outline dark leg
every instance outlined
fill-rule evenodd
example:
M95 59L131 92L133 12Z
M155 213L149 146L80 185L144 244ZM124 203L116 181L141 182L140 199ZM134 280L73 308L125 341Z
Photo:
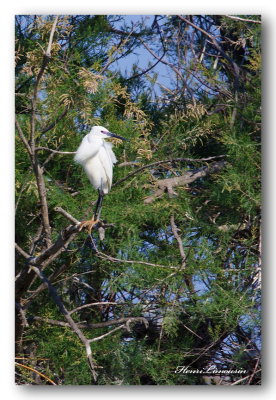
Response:
M102 189L98 189L98 199L95 208L94 215L93 219L95 220L99 220L100 218L100 217L102 206L104 195Z

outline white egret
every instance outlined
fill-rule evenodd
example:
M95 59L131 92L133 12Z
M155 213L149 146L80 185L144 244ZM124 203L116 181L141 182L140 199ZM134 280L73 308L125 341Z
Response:
M103 198L111 189L113 173L113 166L117 161L116 157L112 150L113 144L104 140L113 137L123 140L125 140L125 138L110 132L105 128L101 126L94 126L90 132L83 139L75 155L74 160L78 163L82 165L92 185L99 193L98 198L93 216L91 220L81 222L80 229L87 228L90 234L94 224L95 225L99 221Z

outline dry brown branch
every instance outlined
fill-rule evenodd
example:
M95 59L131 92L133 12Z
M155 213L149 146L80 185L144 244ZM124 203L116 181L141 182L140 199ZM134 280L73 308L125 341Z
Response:
M135 175L141 172L146 169L154 167L159 165L171 163L184 162L191 163L196 162L205 162L220 158L227 157L224 155L218 155L220 156L216 156L198 159L188 158L180 158L168 159L154 162L143 166L130 173L125 177L119 180L112 185L112 187L114 187L120 184Z
M17 243L15 244L17 252L27 259L29 264L39 266L43 270L58 257L61 252L66 251L68 246L74 239L79 232L79 222L77 219L60 207L56 207L55 211L60 213L71 222L75 225L70 225L63 230L54 244L40 253L37 257L33 257L29 254L19 247ZM18 302L23 293L31 286L35 277L32 271L29 271L28 267L21 270L16 278L16 298ZM43 290L47 287L42 283L28 298L23 301L25 305L27 304ZM59 276L66 269L66 265L64 265L50 275L49 280L51 282ZM99 228L105 229L114 226L113 224L108 224L100 223Z
M187 172L183 175L176 177L159 180L156 182L157 190L151 195L147 197L144 201L145 205L151 203L157 198L162 196L166 191L170 197L176 194L172 188L180 186L185 186L193 182L198 179L202 178L219 171L226 165L226 161L217 161L219 162L214 162L207 166L203 167L199 169L194 172L191 171Z
M240 21L254 23L260 24L263 22L256 20L248 19L235 16L227 15L225 15L225 17L235 20Z
M257 368L260 362L260 358L259 357L256 361L254 369L249 379L248 384L249 386L251 383L253 378L257 371Z

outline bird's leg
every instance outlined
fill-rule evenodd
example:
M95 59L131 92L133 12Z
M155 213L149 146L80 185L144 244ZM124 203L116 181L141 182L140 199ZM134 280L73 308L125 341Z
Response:
M100 223L100 216L102 205L104 194L102 188L98 189L98 193L99 193L93 216L91 220L83 221L80 224L79 230L81 231L83 228L87 228L88 231L90 235L94 225L96 225L99 221Z
M100 221L100 217L102 206L104 195L104 193L101 187L99 190L98 188L98 194L99 192L98 198L95 209L93 218L98 221Z

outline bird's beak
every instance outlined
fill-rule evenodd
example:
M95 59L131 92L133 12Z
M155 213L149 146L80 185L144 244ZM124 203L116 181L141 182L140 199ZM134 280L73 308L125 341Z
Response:
M127 139L116 134L110 132L106 132L107 135L111 137L117 138L121 140L127 140Z

